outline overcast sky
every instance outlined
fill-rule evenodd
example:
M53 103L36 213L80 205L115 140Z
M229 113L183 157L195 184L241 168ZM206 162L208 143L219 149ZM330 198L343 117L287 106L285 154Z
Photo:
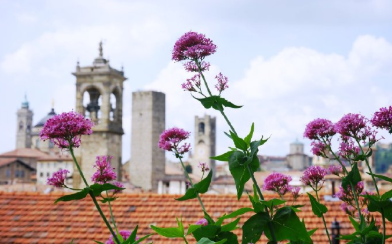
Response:
M138 90L151 89L166 92L166 128L177 126L193 132L194 116L206 114L217 115L218 153L223 153L231 144L222 133L229 128L217 113L206 110L186 92L182 91L181 84L192 75L184 71L181 64L171 62L171 51L176 40L184 33L190 30L206 34L218 47L217 53L207 59L213 64L207 76L212 87L215 82L213 78L219 71L228 76L230 89L221 95L236 104L244 105L244 109L226 111L240 135L245 136L252 122L255 122L255 135L271 136L270 141L261 148L261 153L267 155L287 155L290 143L297 138L306 144L305 152L310 154L309 141L303 138L304 127L310 121L317 117L327 118L335 122L343 115L350 112L363 114L369 117L380 107L392 105L392 1L385 0L307 1L210 1L103 1L99 0L37 1L12 1L0 0L0 29L2 34L0 40L0 126L2 133L0 140L0 153L15 149L16 127L16 112L20 107L26 93L34 114L34 124L48 113L54 98L56 112L71 111L75 106L75 77L70 73L75 71L77 59L81 66L91 65L98 52L98 42L104 40L104 56L110 59L111 66L119 70L123 64L126 78L124 96L124 118L123 161L130 159L131 93Z

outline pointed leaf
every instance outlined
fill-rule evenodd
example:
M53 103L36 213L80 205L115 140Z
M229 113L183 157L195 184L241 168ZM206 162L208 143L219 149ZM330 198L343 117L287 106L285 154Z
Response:
M94 242L96 242L98 244L104 244L104 243L94 240Z
M236 135L235 133L231 132L231 136L235 146L237 146L235 147L244 151L247 150L248 147L246 142L241 138Z
M114 190L123 190L126 188L121 188L112 184L106 183L104 184L100 184L96 183L92 185L91 184L90 188L93 192L94 196L100 196L100 195L103 191Z
M75 193L63 196L59 198L54 202L55 204L60 201L67 201L80 200L84 198L88 195L90 189L89 188L85 188L80 191Z
M263 200L260 200L261 203L269 208L273 208L271 207L276 206L286 203L286 201L281 199L277 199L275 198L267 201Z
M225 107L236 108L240 108L243 106L239 106L232 103L221 97L219 97L219 103L223 105Z
M342 178L342 187L346 190L347 190L347 186L351 183L355 186L360 180L361 182L361 177L358 169L358 165L355 163L352 168L352 169L348 174L347 176Z
M189 227L186 235L192 234L193 232L202 226L203 225L189 225Z
M211 241L210 239L204 237L200 239L197 243L198 244L222 244L226 242L226 239L216 242L215 241Z
M194 183L194 187L198 193L206 193L208 191L212 178L213 172L211 169L209 173L204 179L199 182L195 184Z
M392 198L392 190L385 192L381 197L382 200L388 200Z
M237 229L237 225L240 219L241 218L237 218L237 219L227 224L222 226L221 230L222 232L226 231L229 232L234 230Z
M262 212L254 215L247 220L244 224L242 228L243 232L243 237L242 244L255 243L259 240L264 230L269 228L267 226L270 219L268 214L266 212Z
M213 239L214 239L216 235L220 232L221 228L220 226L212 225L208 225L206 226L202 226L193 232L193 235L197 241L198 241L204 237L206 238Z
M254 130L254 123L252 123L251 129L249 133L244 139L244 140L249 147L253 134Z
M367 174L371 175L372 176L376 177L389 182L392 183L392 178L390 178L386 176L377 174L373 174L368 172Z
M183 201L196 198L197 196L197 192L195 188L188 188L184 196L181 197L174 200L180 201Z
M351 222L353 226L356 231L360 231L359 224L359 223L355 221L357 220L355 220L350 216L349 215L350 222Z
M214 159L215 160L228 162L230 157L234 152L235 151L229 151L221 155L213 157L210 157L210 159Z
M145 236L140 238L136 241L132 244L138 244L145 240L153 234L149 234Z
M326 206L318 202L311 194L307 193L311 203L313 213L317 216L320 217L322 217L328 210Z
M166 228L161 228L151 225L151 228L157 233L162 236L170 238L177 238L175 237L181 238L185 235L184 234L179 228L172 227Z

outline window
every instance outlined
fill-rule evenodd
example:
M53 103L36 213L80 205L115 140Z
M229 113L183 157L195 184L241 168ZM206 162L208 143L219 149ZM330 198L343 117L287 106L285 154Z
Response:
M44 177L42 176L44 175L42 171L40 174L40 177Z
M19 129L20 131L23 130L23 126L24 126L22 121L20 121L19 125Z
M47 176L48 177L50 177L50 173L48 171Z
M7 169L6 172L6 177L9 178L10 178L11 174L11 170L9 169ZM9 165L8 164L8 166L9 166Z
M21 172L19 170L15 170L15 177L19 177L20 176L19 172Z
M199 122L199 133L204 134L205 132L205 125L202 121L200 124Z
M20 177L23 178L25 177L25 171L24 170L20 170Z

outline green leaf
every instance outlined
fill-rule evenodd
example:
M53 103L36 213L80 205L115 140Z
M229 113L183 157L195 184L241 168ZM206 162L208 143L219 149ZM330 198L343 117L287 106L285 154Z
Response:
M251 202L254 209L253 210L255 213L259 213L264 211L264 209L263 205L260 201L257 196L255 197L253 197L249 195L248 196Z
M136 238L138 227L138 225L137 225L134 230L133 230L131 234L125 242L121 244L129 244L134 243ZM119 235L120 238L121 236L120 242L122 238L122 237L119 233L118 235Z
M227 231L227 232L237 229L237 225L240 219L241 218L237 218L237 219L227 224L222 226L221 229L222 232Z
M106 198L104 196L102 200L99 201L103 203L110 202L111 202L117 199L117 197L110 197Z
M217 110L222 110L223 112L223 107L219 99L221 97L217 96L209 96L211 97L201 98L202 99L194 97L196 98L195 99L199 100L206 109L208 109L212 107Z
M229 161L229 169L235 181L237 192L237 196L239 200L243 192L245 183L250 179L250 176L246 168L243 164L246 160L244 153L239 151L236 151L230 156Z
M202 226L203 225L189 225L189 227L186 235L192 234L193 232Z
M232 139L236 148L240 149L244 151L247 150L248 146L246 142L241 138L236 135L235 133L231 132L230 131Z
M317 216L320 217L322 217L328 210L326 206L318 202L311 194L307 193L309 197L311 204L313 213Z
M271 223L276 237L277 237L277 241L286 240L291 240L295 241L300 240L307 244L312 242L309 234L306 229L304 224L300 220L294 211L289 207L282 207L276 211L276 213ZM269 228L265 228L265 233L268 238L271 239L271 234Z
M252 123L251 129L249 133L244 139L245 143L246 141L247 146L250 146L250 143L253 135L254 129L254 123Z
M371 175L372 176L376 177L389 182L392 183L392 178L390 178L386 176L382 175L374 174L368 172L367 174Z
M342 178L342 187L346 190L347 190L347 186L351 183L355 186L360 180L361 182L361 177L358 169L358 165L355 163L350 172L349 172L347 176Z
M270 219L269 215L265 212L261 212L254 215L247 220L244 224L242 228L243 232L243 237L242 244L255 243L259 240L262 234L265 229L268 229L267 226Z
M182 221L179 221L177 217L177 221L178 227L161 228L151 225L151 228L160 235L165 237L172 238L183 238L184 236L184 230L183 226Z
M226 242L226 239L216 242L215 241L211 241L210 239L204 237L200 239L197 243L198 244L222 244Z
M212 225L208 225L206 226L202 226L193 232L193 234L196 240L198 241L204 237L206 238L213 239L214 239L216 235L220 232L221 228L220 226Z
M197 197L197 193L205 193L208 191L212 178L213 173L211 169L209 173L203 180L193 185L195 186L191 188L188 188L184 196L181 197L176 199L176 200L181 201L183 201L196 198Z
M254 210L251 208L241 208L229 214L222 217L221 218L225 219L234 218L238 216L242 215L248 212L252 212Z
M309 231L308 232L308 233L311 237L318 229L319 228L315 228Z
M59 198L54 202L55 204L60 201L67 201L80 200L85 198L89 193L90 188L85 188L80 191L72 194L63 196Z
M153 234L149 234L145 236L140 238L136 241L132 244L139 244L140 243L152 235Z
M95 240L93 241L99 244L105 244L103 243ZM71 242L71 244L72 244L72 243Z
M388 200L392 198L392 190L389 191L384 193L381 197L382 200Z
M220 161L228 162L230 157L234 152L235 151L229 151L221 155L213 157L210 157L210 159L212 159Z
M233 244L238 244L238 239L237 235L236 235L232 232L223 231L219 233L215 240L218 241L227 240L226 243Z
M103 191L114 190L123 190L126 188L121 188L112 184L107 183L101 184L96 183L92 185L91 184L90 188L93 192L94 196L100 196L100 195Z
M224 107L236 108L240 108L243 106L239 106L232 103L221 97L220 96L219 101Z
M207 212L203 211L204 213L204 217L208 222L208 224L215 224L215 221L209 216Z
M356 231L360 231L359 224L359 223L355 221L357 220L354 220L350 215L349 217L350 221L352 224Z
M276 206L286 203L286 201L281 199L277 199L275 198L267 201L263 200L260 200L261 203L269 208L273 208L271 207Z

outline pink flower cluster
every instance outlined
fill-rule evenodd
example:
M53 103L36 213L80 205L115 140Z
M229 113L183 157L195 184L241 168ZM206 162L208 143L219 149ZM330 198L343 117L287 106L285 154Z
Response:
M200 74L196 74L196 75L189 79L187 79L187 82L182 84L182 88L185 90L192 92L196 92L197 91L196 88L200 91L201 89L201 85Z
M203 61L199 63L200 67L193 61L189 61L184 64L184 66L185 70L189 72L197 72L208 71L211 63Z
M349 137L363 141L365 143L367 142L372 145L377 141L376 136L377 132L370 127L367 119L363 116L359 114L353 114L349 113L342 117L342 119L335 124L335 128L338 133L340 133L343 141L347 141Z
M206 163L204 162L199 162L198 168L199 167L203 173L209 171L210 169Z
M220 93L229 87L227 84L228 83L228 79L227 77L222 75L222 73L220 73L214 78L216 78L218 83L217 83L215 87L218 91Z
M45 124L43 128L40 133L40 139L45 140L50 139L54 144L61 148L79 147L81 141L80 139L82 135L89 135L92 133L92 129L93 123L89 120L84 118L82 115L72 111L73 112L63 113L55 116L49 119Z
M128 239L130 237L131 233L131 231L125 230L120 230L119 233L122 237L124 240L124 241ZM116 244L113 239L113 236L110 236L108 240L104 243L107 244ZM139 238L140 237L136 236L135 240L139 240Z
M293 198L293 202L294 201L298 198L300 194L299 195L300 187L291 187L291 194Z
M47 184L50 185L61 188L61 187L65 187L65 182L67 175L67 173L71 173L68 170L64 169L60 169L60 170L54 173L53 173L52 177L47 179Z
M101 184L109 182L115 180L117 176L110 164L110 160L114 157L110 156L103 156L101 157L97 156L96 158L96 162L94 166L97 170L93 175L91 179L94 183L98 183Z
M120 188L124 188L124 186L121 182L115 181L116 182L112 182L111 184L116 186ZM113 191L113 195L119 193L123 191L121 190L116 190L118 189L114 190Z
M181 155L189 151L190 147L190 143L184 143L181 147L179 144L183 141L189 138L190 132L188 132L182 129L178 128L172 128L170 129L164 130L160 136L160 139L158 144L159 148L160 148L167 151L172 151Z
M386 129L390 132L388 133L392 133L392 106L387 107L389 108L379 108L381 109L377 112L375 112L373 118L372 117L371 122L375 127L379 128Z
M328 168L328 172L331 174L338 176L342 173L342 167L339 165L332 165Z
M327 148L326 144L325 143L320 141L315 141L315 140L311 142L311 146L312 146L311 150L314 155L319 156L325 157L326 156L325 152Z
M326 119L321 119L319 118L312 121L306 126L304 134L304 137L312 140L316 140L322 138L330 137L336 134L336 132L334 126L332 122Z
M194 224L198 225L207 226L208 225L208 221L204 218L203 218L199 220Z
M181 36L176 42L173 49L172 56L173 61L180 61L188 59L195 60L201 60L205 57L215 53L217 48L217 46L208 38L206 38L204 34L200 34L195 32L188 32Z
M289 186L289 182L293 179L289 176L287 176L280 173L273 173L268 176L267 177L264 181L263 189L266 190L277 192L278 194L282 195L286 194L289 190L290 192L292 188L293 187Z
M358 155L360 154L360 149L357 145L352 138L344 138L340 144L339 149L339 156L348 160L350 160L354 158Z
M324 178L327 173L327 170L319 166L310 166L310 167L306 169L302 177L301 176L301 181L306 185L310 186L317 191L320 190L324 182Z

